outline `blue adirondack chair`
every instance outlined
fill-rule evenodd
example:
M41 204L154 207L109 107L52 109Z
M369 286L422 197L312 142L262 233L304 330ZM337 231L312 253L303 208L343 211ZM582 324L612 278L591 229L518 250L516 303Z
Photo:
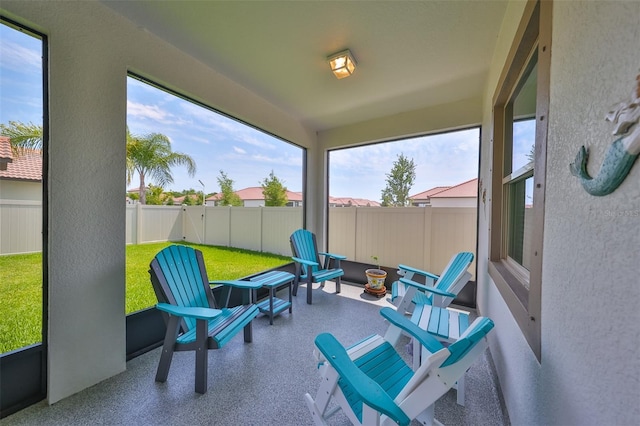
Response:
M399 275L403 276L392 284L392 303L397 306L398 312L413 312L414 305L430 305L445 308L450 304L472 276L467 270L475 257L471 252L461 252L454 255L440 276L405 265L399 265ZM423 276L424 284L414 281L415 276Z
M250 303L234 307L227 307L231 293L230 288L237 288L247 290L247 301L250 302L252 290L260 288L261 284L248 281L209 281L204 263L202 252L187 246L172 245L160 251L151 262L149 271L153 287L158 300L157 309L163 311L167 329L155 380L159 382L166 382L174 351L196 351L195 382L195 391L202 394L207 392L208 349L220 349L240 331L244 329L244 342L252 342L252 331L251 322L260 312L255 304ZM218 304L210 286L220 287L223 303Z
M303 229L297 229L290 237L290 243L293 255L292 257L296 267L293 291L293 295L297 295L298 286L300 281L307 283L307 303L312 305L312 282L320 283L323 287L325 281L335 279L336 287L336 293L340 293L341 278L344 274L343 270L340 266L340 261L346 259L346 256L323 252L318 252L315 234ZM324 262L321 262L320 256L324 257Z
M315 340L318 367L322 380L315 399L307 392L305 399L315 424L325 425L327 419L339 409L356 425L409 425L414 418L424 425L440 424L434 418L434 403L449 390L487 347L486 335L494 326L490 318L478 317L455 343L445 347L428 332L422 329L401 314L387 306L380 311L382 316L402 332L388 331L384 337L377 335L369 337L346 349L329 333L319 334ZM414 371L394 348L401 333L407 333L422 344L430 352L418 369ZM328 409L331 401L337 402L337 407Z

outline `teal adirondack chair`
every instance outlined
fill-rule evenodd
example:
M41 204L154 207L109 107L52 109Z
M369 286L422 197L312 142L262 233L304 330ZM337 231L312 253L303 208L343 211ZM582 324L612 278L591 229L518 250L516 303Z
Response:
M297 295L298 286L300 281L307 283L307 303L312 305L312 283L320 283L323 287L325 281L335 279L336 287L336 293L340 293L341 278L344 274L343 270L340 266L340 261L346 259L346 256L322 252L318 252L315 234L303 229L297 229L290 237L290 243L296 268L293 290L293 295ZM324 257L324 262L321 262L320 256Z
M202 394L207 392L208 349L220 349L240 331L244 329L244 342L252 342L252 329L251 322L259 313L258 307L253 303L227 308L232 287L247 290L247 300L250 301L252 290L260 288L261 284L248 281L209 281L206 272L202 252L187 246L172 245L160 251L151 262L149 271L153 287L159 303L155 307L164 313L167 329L155 380L159 382L166 382L174 351L196 351L195 382L195 391ZM210 286L222 287L221 292L225 301L221 304L217 303Z
M403 276L392 284L392 303L397 306L398 312L413 312L414 305L432 305L445 309L454 299L471 278L471 274L467 271L475 256L469 252L461 252L454 255L440 276L405 265L399 265L399 275ZM423 277L425 284L418 283L414 279L415 275Z
M486 336L495 325L488 317L478 317L456 342L446 347L428 332L412 322L402 314L386 306L380 314L392 324L385 336L373 335L346 349L329 333L319 334L315 340L318 367L322 380L315 399L308 392L304 397L316 425L325 425L330 416L341 409L354 425L409 425L414 419L425 425L440 424L434 417L434 403L450 390L457 381L487 347ZM429 352L417 370L413 371L396 349L400 334L407 334L419 341ZM335 407L328 408L333 400Z

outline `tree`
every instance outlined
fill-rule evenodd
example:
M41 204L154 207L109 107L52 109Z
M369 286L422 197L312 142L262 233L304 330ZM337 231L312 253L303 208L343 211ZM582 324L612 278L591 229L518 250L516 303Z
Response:
M171 166L186 165L190 176L194 176L196 171L195 161L187 154L172 152L169 139L164 135L157 133L142 136L132 135L127 127L127 185L131 182L134 172L138 172L140 177L139 193L138 198L142 204L146 204L145 179L147 175L155 179L160 187L173 182L173 178L170 170ZM0 124L0 134L9 137L12 150L18 154L26 149L41 150L43 143L43 127L32 123L25 124L18 121L9 121L9 124Z
M163 205L167 197L163 190L162 186L155 186L151 184L149 186L148 193L146 199L146 205Z
M277 178L272 170L268 177L263 180L261 184L265 201L265 206L284 206L288 203L287 193L287 189L279 179Z
M13 121L9 121L8 125L0 124L0 134L9 137L11 146L14 153L18 154L25 149L42 150L43 138L43 127L32 123L25 124L21 122Z
M387 185L382 192L382 206L408 206L410 201L408 197L411 188L415 180L416 175L415 170L416 166L413 159L408 159L401 153L394 163L390 173L386 174L386 179Z
M178 152L173 152L171 148L171 144L167 136L157 133L153 133L143 136L132 135L127 128L127 183L130 183L134 173L138 173L139 177L139 191L141 204L146 204L145 189L145 181L146 177L152 178L158 186L165 186L173 182L173 178L171 174L171 167L181 165L186 166L190 176L194 176L196 171L196 166L195 162L189 155Z
M233 180L226 175L224 171L220 170L220 175L217 179L219 185L221 190L222 195L220 201L220 205L225 206L242 206L242 201L238 195L234 192L233 185Z

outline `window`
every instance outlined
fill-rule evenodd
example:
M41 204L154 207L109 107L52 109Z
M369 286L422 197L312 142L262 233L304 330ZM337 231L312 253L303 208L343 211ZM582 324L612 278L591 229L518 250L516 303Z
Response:
M536 356L540 361L540 306L546 158L546 149L551 38L551 2L529 1L505 66L494 100L492 187L493 194L491 228L491 240L489 272Z
M504 155L503 180L503 192L505 196L505 205L506 213L503 226L505 230L506 250L507 257L512 264L512 268L517 270L524 277L523 284L529 290L530 252L531 236L533 230L531 224L532 218L536 120L537 54L535 49L521 79L523 84L517 88L504 111L506 126L509 126L510 141L505 141L505 151L511 151L511 155Z

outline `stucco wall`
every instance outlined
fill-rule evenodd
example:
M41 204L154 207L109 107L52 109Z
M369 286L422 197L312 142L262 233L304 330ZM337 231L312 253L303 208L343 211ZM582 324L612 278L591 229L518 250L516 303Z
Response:
M461 198L463 197L455 198L436 198L432 197L430 201L432 206L436 208L451 207L476 208L478 201L476 197L469 197Z
M496 288L487 275L489 204L480 206L478 309L497 323L491 339L491 347L511 420L515 424L574 425L599 424L634 425L640 415L640 358L636 352L640 342L640 291L637 262L640 256L640 170L638 163L617 191L606 197L589 196L567 169L582 143L591 147L590 173L596 176L605 153L612 141L612 126L602 119L612 104L627 99L640 66L640 2L556 2L553 8L553 33L550 98L542 288L542 361L538 363ZM484 105L484 126L491 125L491 97L518 20L522 5L512 4L509 8ZM490 132L484 131L481 155L483 188L489 190L491 149Z

